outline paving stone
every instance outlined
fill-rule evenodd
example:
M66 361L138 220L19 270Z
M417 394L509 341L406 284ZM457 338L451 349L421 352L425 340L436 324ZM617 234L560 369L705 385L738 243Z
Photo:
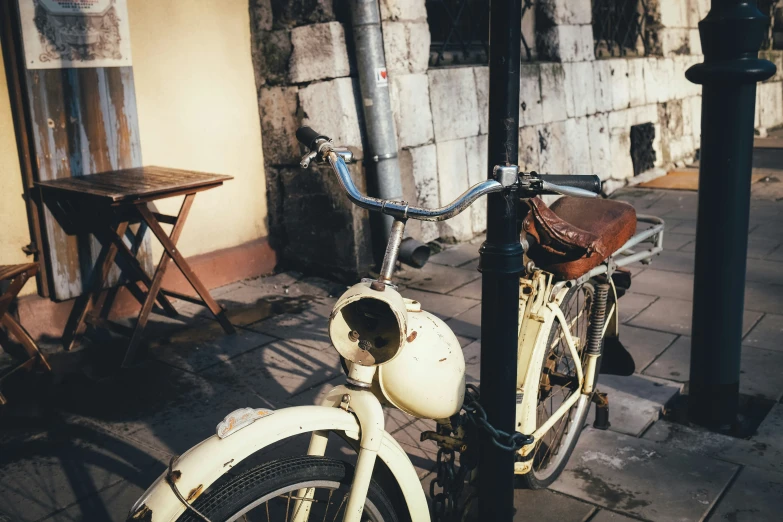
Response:
M150 473L149 483L136 483L126 480L121 481L85 498L81 499L69 507L46 518L41 522L89 521L94 520L122 522L127 519L129 509L143 494L151 483L162 473L167 469L165 463L159 462Z
M480 304L446 321L447 324L457 336L462 336L474 339L481 338L481 306Z
M420 302L423 309L436 315L444 321L461 313L477 305L477 300L469 299L452 295L445 295L421 291L413 289L408 289L402 293L403 297L415 300Z
M450 295L458 296L481 301L482 284L482 280L480 276L479 278L473 281L450 292Z
M757 259L747 259L747 269L746 280L750 281L770 284L783 285L783 263Z
M625 323L631 320L642 311L652 304L657 298L653 296L650 296L629 292L619 299L619 309L621 322Z
M445 294L481 277L480 272L447 266L432 264L427 264L426 266L417 271L409 283L407 287Z
M331 348L321 350L287 340L279 340L234 358L224 364L205 371L203 375L211 381L239 389L249 399L260 402L260 406L269 407L278 407L288 398L334 378L342 373L338 353Z
M514 489L514 502L515 512L513 522L548 521L577 522L586 521L597 510L594 506L550 490L540 490Z
M771 252L765 257L768 259L774 261L783 261L783 246L778 246ZM765 243L769 244L766 240Z
M159 360L176 367L197 373L207 368L226 361L233 357L274 340L274 338L264 334L240 328L236 328L236 333L232 335L226 335L219 323L211 322L200 327L183 330L177 333L150 343L150 354Z
M672 250L665 250L655 257L651 265L654 270L677 272L688 274L694 274L694 263L695 261L693 252L683 252Z
M693 276L690 274L684 274L653 269L647 269L637 277L633 278L632 285L633 291L636 293L681 299L691 300L693 293Z
M750 282L746 282L745 287L745 297L744 301L746 310L751 310L776 314L783 315L783 286Z
M755 442L760 442L776 448L783 452L783 404L775 404L757 429L757 433L750 439Z
M659 419L661 413L668 403L681 392L681 385L659 380L653 380L637 375L625 377L610 375L601 375L598 382L599 390L608 394L610 409L610 416L611 430L634 436L638 436L654 422Z
M594 517L589 520L592 522L632 522L639 519L631 518L623 515L606 510L600 510Z
M663 244L665 250L677 250L688 251L692 244L695 248L695 239L692 235L669 232L667 228L665 228Z
M741 361L740 392L747 395L763 397L777 401L783 393L783 352L767 350L745 346L742 350ZM684 383L689 379L691 337L682 336L674 343L654 362L645 370L643 374Z
M690 334L692 319L692 302L674 298L663 297L656 301L628 323L632 325L675 334ZM743 315L743 334L748 332L753 325L758 321L762 314L758 312L746 310Z
M783 453L780 449L752 439L748 440L740 439L708 431L704 429L691 427L661 420L652 425L649 430L644 434L643 439L657 442L674 449L695 453L737 464L779 473L783 472Z
M336 299L322 298L307 299L300 307L293 309L291 313L284 313L259 322L254 323L248 326L249 329L279 338L285 339L316 348L328 349L331 345L328 333L328 321Z
M46 419L47 425L18 443L4 443L0 461L0 512L14 521L40 520L55 511L77 504L79 511L91 514L83 520L110 520L109 511L102 498L94 494L126 479L141 484L150 484L163 469L160 453L141 449L129 443L126 439L115 436L93 426L71 423L55 416ZM123 515L127 515L128 504Z
M620 330L620 339L624 347L632 354L636 367L636 372L640 373L678 337L675 335L642 328L638 328L627 325L623 325Z
M466 373L466 383L471 384L480 384L480 364L481 340L479 339L463 347L463 354L465 359Z
M438 253L430 257L429 261L436 264L457 267L464 265L474 260L479 258L478 246L470 243L462 243L458 245L449 247Z
M783 351L783 344L780 339L783 338L783 316L771 314L766 314L753 328L745 337L743 340L744 345L779 351Z
M720 501L710 520L727 520L739 522L771 522L780 520L783 503L783 474L748 467L741 470L737 478L728 491Z
M587 428L583 433L562 475L550 489L623 513L650 520L664 520L699 521L707 514L738 469L737 465L731 464L618 433Z

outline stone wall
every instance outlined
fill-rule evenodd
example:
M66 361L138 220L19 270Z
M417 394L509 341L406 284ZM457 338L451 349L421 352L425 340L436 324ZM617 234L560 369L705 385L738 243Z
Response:
M546 173L598 173L608 194L627 183L635 175L630 150L631 126L651 122L655 128L656 170L690 162L700 144L700 87L685 80L684 72L702 59L697 23L706 16L710 0L658 0L649 2L650 53L643 57L595 59L591 0L536 0L534 62L523 62L520 89L520 167ZM303 246L293 244L317 232L308 221L321 224L314 216L307 217L304 205L290 210L289 198L326 198L337 215L351 214L340 193L297 195L292 190L307 190L304 185L285 180L307 176L295 167L300 151L292 134L302 122L350 147L361 157L362 142L361 111L352 57L349 13L335 13L329 0L254 0L256 65L270 198L271 232L282 240L284 257L297 257ZM429 68L430 40L424 0L380 0L383 21L384 43L406 200L415 204L434 206L447 202L486 176L488 67L480 66ZM443 224L411 223L408 232L425 242L437 238L467 240L485 230L485 207L478 203L470 211ZM761 130L783 124L783 91L781 73L758 87L756 126ZM368 236L328 226L334 234L350 234L351 259L358 259ZM366 217L353 211L352 222L366 229ZM770 52L770 58L782 65L780 52ZM356 179L364 178L360 167L356 168Z

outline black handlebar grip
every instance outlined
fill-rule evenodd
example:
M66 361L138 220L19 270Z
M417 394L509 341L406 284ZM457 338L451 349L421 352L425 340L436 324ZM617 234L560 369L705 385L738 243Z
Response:
M296 133L296 137L298 141L312 151L316 149L316 141L319 139L323 139L327 140L331 139L326 136L320 134L308 126L304 126L297 129Z
M539 176L541 180L557 185L573 187L583 189L597 194L601 194L602 186L599 176L595 175L547 175L541 174Z

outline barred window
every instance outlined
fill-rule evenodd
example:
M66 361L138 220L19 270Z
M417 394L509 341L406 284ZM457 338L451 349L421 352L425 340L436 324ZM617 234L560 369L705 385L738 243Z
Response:
M488 65L489 42L489 2L485 0L425 0L431 37L430 67L466 64L479 65ZM533 60L535 56L533 26L533 0L521 0L523 4L522 43L522 59Z
M650 53L649 42L647 34L648 0L593 0L593 28L596 58L631 56L643 56Z

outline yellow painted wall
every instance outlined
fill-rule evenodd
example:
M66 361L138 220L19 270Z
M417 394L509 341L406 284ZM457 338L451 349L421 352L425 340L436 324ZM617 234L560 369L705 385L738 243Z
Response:
M265 183L260 125L250 44L251 43L248 0L133 0L128 2L135 81L143 161L147 165L157 165L231 175L236 178L217 188L197 195L179 244L182 252L187 256L238 245L267 235ZM181 198L162 201L157 207L165 212L177 212ZM162 249L154 240L156 258Z
M0 265L24 263L30 262L32 258L28 257L21 251L22 247L30 243L29 231L27 221L26 207L23 198L23 187L15 136L8 90L2 54L0 54ZM34 293L36 289L34 283L28 283L22 291L22 295Z

